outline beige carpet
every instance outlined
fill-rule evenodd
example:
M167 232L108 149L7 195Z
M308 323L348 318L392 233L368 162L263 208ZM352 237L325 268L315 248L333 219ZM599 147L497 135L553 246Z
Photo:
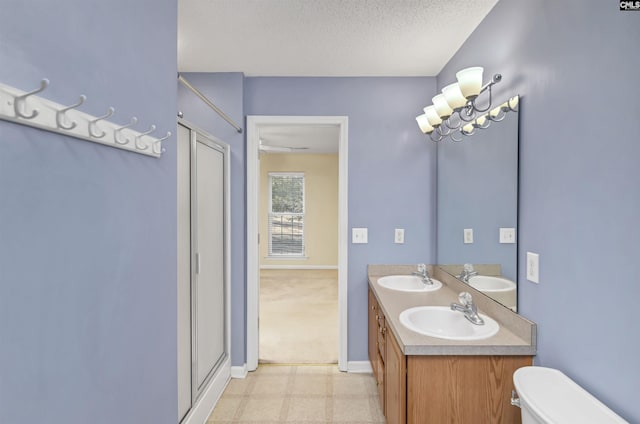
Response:
M261 270L260 293L259 362L264 363L297 364L318 364L337 363L338 355L338 285L337 270Z

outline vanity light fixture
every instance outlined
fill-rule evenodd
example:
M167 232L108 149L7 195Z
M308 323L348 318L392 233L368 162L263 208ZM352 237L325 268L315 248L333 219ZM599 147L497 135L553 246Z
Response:
M516 111L519 103L519 96L515 96L486 113L479 116L473 121L462 126L459 130L460 133L466 136L473 135L477 129L485 129L489 127L492 122L499 122L506 118L506 113L510 111ZM461 141L461 139L456 139L452 134L451 137L453 141Z
M513 97L496 108L492 109L492 86L501 81L502 76L496 73L488 84L482 84L483 67L470 67L456 73L457 82L444 87L441 94L436 95L432 99L433 104L424 108L424 113L415 118L422 132L429 135L432 141L438 142L449 136L452 140L457 142L462 141L462 135L468 136L473 134L477 128L483 129L488 127L492 121L502 121L507 111L515 111L518 104L518 96ZM488 104L482 108L477 104L478 98L488 90Z

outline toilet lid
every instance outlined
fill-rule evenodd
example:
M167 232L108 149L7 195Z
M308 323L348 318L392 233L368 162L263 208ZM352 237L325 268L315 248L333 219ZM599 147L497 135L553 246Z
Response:
M616 414L559 370L542 367L533 366L517 369L513 376L514 384L522 405L540 418L543 422L554 423L574 423L589 424L628 423Z

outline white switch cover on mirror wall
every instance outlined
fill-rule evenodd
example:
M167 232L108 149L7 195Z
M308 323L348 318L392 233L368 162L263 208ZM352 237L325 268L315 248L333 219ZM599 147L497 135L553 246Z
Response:
M539 254L533 253L531 252L527 252L526 275L528 280L534 283L539 283Z
M473 242L473 229L464 229L463 236L464 244L472 244Z
M404 242L404 229L400 229L396 228L395 231L394 239L394 243L399 244L403 244Z
M516 233L515 228L500 228L499 231L499 243L506 244L512 244L516 242Z
M352 228L352 244L367 244L368 242L368 229L366 228Z

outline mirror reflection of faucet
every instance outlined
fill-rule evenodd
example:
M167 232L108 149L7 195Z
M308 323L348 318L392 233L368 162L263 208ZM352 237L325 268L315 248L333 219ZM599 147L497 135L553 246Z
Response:
M466 292L461 292L458 297L460 304L456 303L450 303L451 310L462 312L467 320L476 325L485 325L484 320L478 315L477 311L477 307L473 301L471 293Z
M467 263L463 265L463 269L461 273L457 278L461 279L464 282L468 284L469 282L469 278L473 276L478 275L478 272L474 270L473 264Z
M418 264L417 267L417 272L414 272L411 274L421 277L422 281L425 285L432 285L434 284L430 277L428 273L426 264Z

